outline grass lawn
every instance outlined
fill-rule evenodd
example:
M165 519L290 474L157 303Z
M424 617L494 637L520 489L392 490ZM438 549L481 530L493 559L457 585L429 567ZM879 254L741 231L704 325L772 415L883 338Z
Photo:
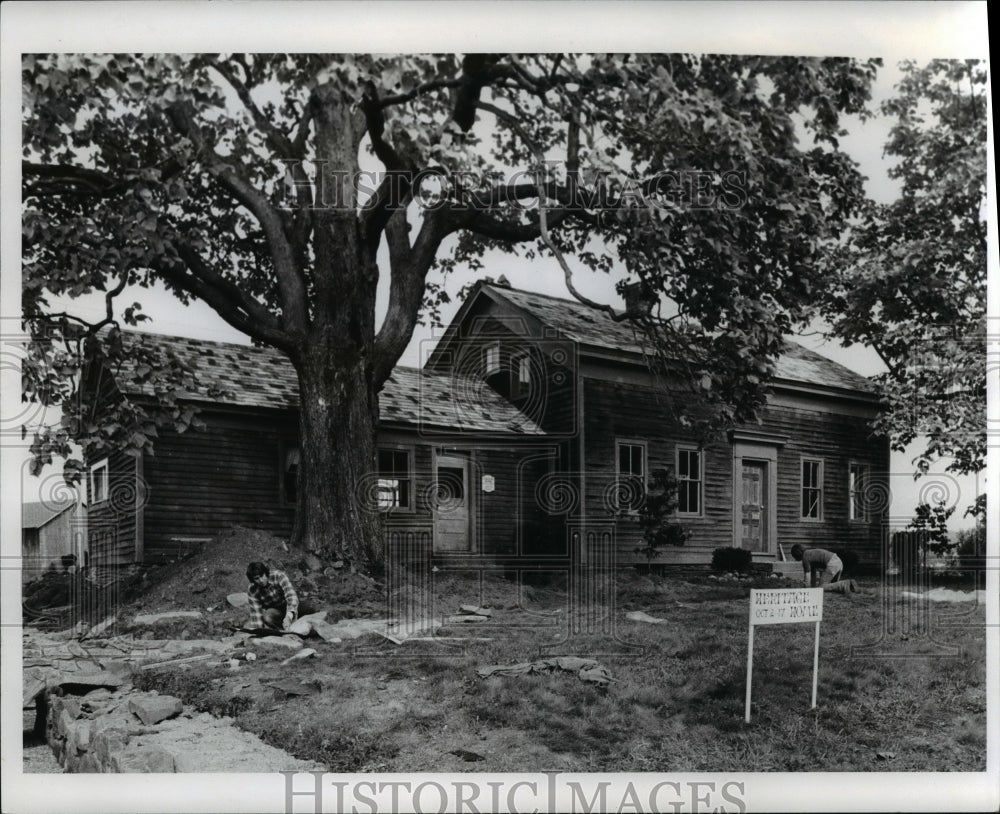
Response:
M338 644L314 643L318 656L280 666L288 651L269 652L235 670L215 664L141 674L143 685L175 694L203 710L233 716L237 724L298 757L319 760L335 772L519 772L548 770L589 772L802 771L984 771L986 757L985 608L968 603L922 605L886 590L878 580L860 581L861 594L826 594L820 644L818 706L810 710L814 627L808 624L759 627L756 632L752 721L743 723L750 583L648 576L628 572L618 575L614 604L576 613L560 584L518 586L504 579L471 580L451 575L434 583L434 609L448 614L469 603L493 608L490 621L444 627L434 641L407 641L399 646L374 635ZM507 677L478 678L477 668L565 654L594 655L615 679L604 689L563 671ZM268 683L286 680L315 682L316 694L288 696ZM666 620L664 624L628 621L624 614L635 609ZM588 617L601 635L568 635L574 623L586 632ZM448 643L446 635L490 639ZM776 587L780 581L761 579L754 587Z

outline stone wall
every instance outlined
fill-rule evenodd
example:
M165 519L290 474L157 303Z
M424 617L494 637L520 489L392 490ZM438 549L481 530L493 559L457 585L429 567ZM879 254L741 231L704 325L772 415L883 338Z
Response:
M237 728L231 718L214 716L187 708L176 697L121 687L117 689L98 688L81 695L71 695L58 688L46 692L43 708L47 708L46 734L48 742L64 771L74 773L271 772L284 770L307 771L324 770L322 764L298 759Z

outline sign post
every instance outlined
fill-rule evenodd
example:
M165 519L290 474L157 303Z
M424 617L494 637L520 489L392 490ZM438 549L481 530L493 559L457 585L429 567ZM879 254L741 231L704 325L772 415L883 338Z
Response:
M816 708L817 699L819 639L823 605L823 588L803 588L795 589L760 590L751 588L748 646L745 716L745 722L750 723L754 633L754 628L758 625L769 625L811 622L815 624L815 635L811 708Z

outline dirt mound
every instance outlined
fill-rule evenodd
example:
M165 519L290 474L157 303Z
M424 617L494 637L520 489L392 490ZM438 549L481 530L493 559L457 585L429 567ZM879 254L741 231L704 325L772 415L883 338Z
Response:
M246 592L248 583L245 575L247 564L252 561L262 561L287 573L300 598L320 610L331 611L330 621L349 616L374 616L385 611L384 590L369 578L323 562L309 552L293 547L268 532L235 526L222 532L186 559L149 570L145 575L144 588L129 610L144 613L156 613L174 610L200 609L215 612L230 610L226 600L229 594Z

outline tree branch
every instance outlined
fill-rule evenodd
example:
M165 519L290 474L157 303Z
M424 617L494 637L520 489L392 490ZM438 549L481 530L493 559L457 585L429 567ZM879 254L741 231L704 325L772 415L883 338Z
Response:
M290 140L288 135L270 121L253 100L249 87L237 78L231 69L224 62L214 59L209 59L205 63L218 72L236 93L245 108L251 115L255 124L265 136L270 147L283 158L300 160L304 158L305 137L298 141L302 134L302 122L295 141ZM309 115L307 111L304 115L304 121L308 121ZM246 63L240 63L246 73L247 71Z
M267 240L280 294L283 328L290 333L304 333L308 327L307 295L305 282L298 264L295 252L285 232L281 217L264 195L247 181L217 154L213 146L207 143L200 129L194 121L190 105L183 103L175 103L167 108L167 113L177 131L191 140L205 164L207 170L233 198L247 208L259 223Z
M228 324L253 338L287 351L291 350L293 345L292 337L281 326L277 318L242 289L210 266L195 248L183 240L176 240L171 243L182 264L165 257L153 263L154 270L170 283L210 305Z
M426 277L444 237L453 230L455 224L448 219L446 209L441 208L425 212L423 224L412 249L409 244L405 210L400 210L390 219L385 231L390 253L391 277L388 310L375 342L375 379L377 387L381 387L390 374L413 334L422 304Z
M549 219L546 207L539 196L538 207L538 235L555 257L563 272L566 288L578 301L587 306L607 314L615 321L621 321L635 316L631 311L619 312L610 305L599 303L588 298L578 291L573 282L573 274L562 252L549 235ZM518 119L505 111L491 104L479 102L477 106L492 113L504 121L518 134L534 155L536 163L536 183L540 189L544 189L544 155L538 145L534 142L521 125ZM578 138L578 125L574 135Z

